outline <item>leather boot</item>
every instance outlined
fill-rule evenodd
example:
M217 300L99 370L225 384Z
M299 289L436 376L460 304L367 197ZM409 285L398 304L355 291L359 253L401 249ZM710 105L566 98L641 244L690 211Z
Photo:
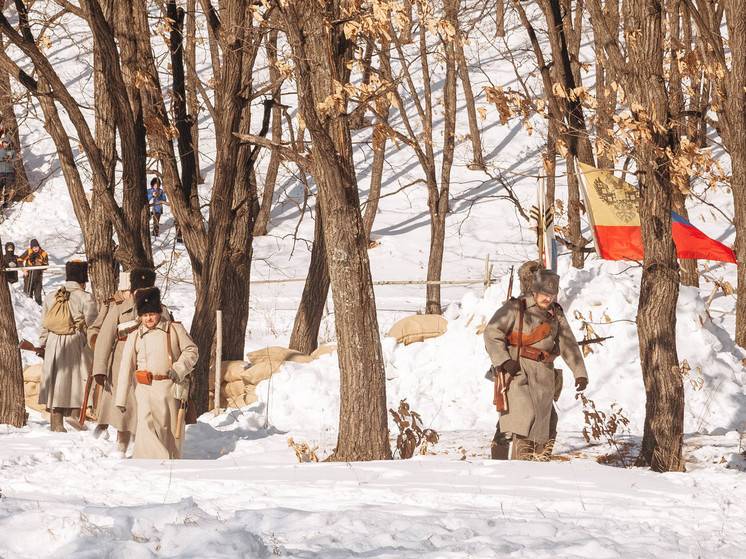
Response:
M117 431L117 447L118 451L124 454L126 453L131 437L131 433L127 431Z
M80 408L67 408L66 410L67 420L68 424L76 430L79 431L87 429L84 423L82 425L79 421Z
M533 460L535 456L535 443L527 438L517 435L513 435L513 445L511 459L514 460Z
M99 438L103 436L104 440L108 440L108 424L98 424L95 428L93 434L94 438Z
M495 460L508 460L509 456L510 442L509 438L505 434L500 431L498 426L491 444L491 458Z
M542 445L536 445L535 454L535 458L537 461L546 462L551 461L551 457L556 439L552 438Z
M53 408L50 414L50 430L53 432L67 432L64 426L63 413L60 408Z

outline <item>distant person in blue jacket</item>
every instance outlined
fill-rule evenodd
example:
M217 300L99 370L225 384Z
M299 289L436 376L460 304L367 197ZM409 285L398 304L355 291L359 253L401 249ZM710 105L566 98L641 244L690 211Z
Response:
M168 205L166 195L161 186L161 181L158 177L154 177L150 183L150 187L148 190L148 203L150 207L153 221L153 237L159 237L159 224L161 216L163 212L163 205Z

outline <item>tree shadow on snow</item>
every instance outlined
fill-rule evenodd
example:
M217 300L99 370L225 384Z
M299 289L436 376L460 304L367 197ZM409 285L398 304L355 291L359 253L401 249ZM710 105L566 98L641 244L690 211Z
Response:
M255 404L250 413L240 409L229 411L216 425L203 421L199 421L187 429L182 458L186 459L215 460L234 451L238 442L242 440L251 441L285 433L270 425L263 427L264 405L260 403L258 408Z

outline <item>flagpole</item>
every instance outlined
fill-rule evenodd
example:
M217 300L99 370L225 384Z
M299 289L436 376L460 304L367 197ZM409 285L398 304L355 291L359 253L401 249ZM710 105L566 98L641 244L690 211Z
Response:
M579 180L581 194L585 205L585 209L589 219L590 229L596 251L599 256L601 255L600 248L596 235L595 226L596 221L593 215L593 210L589 200L588 193L589 188L584 174L578 163L577 158L572 159L576 174Z

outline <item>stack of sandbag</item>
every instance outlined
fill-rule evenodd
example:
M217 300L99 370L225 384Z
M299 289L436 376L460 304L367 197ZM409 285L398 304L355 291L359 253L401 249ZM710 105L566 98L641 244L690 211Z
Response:
M222 363L221 372L221 405L227 407L239 407L251 404L256 401L256 386L261 382L271 377L281 366L285 362L308 363L316 358L296 351L281 347L267 347L247 354L247 361L227 361Z
M329 343L327 344L322 344L315 350L310 355L314 360L319 358L324 355L328 355L337 351L337 345L334 343Z
M445 333L447 329L447 320L440 315L430 314L425 314L406 317L398 321L392 326L387 335L396 339L398 343L408 345L412 343L421 342L430 338L438 337Z
M38 403L42 373L42 362L28 366L23 372L25 404L26 406L39 411L45 411L45 406Z

